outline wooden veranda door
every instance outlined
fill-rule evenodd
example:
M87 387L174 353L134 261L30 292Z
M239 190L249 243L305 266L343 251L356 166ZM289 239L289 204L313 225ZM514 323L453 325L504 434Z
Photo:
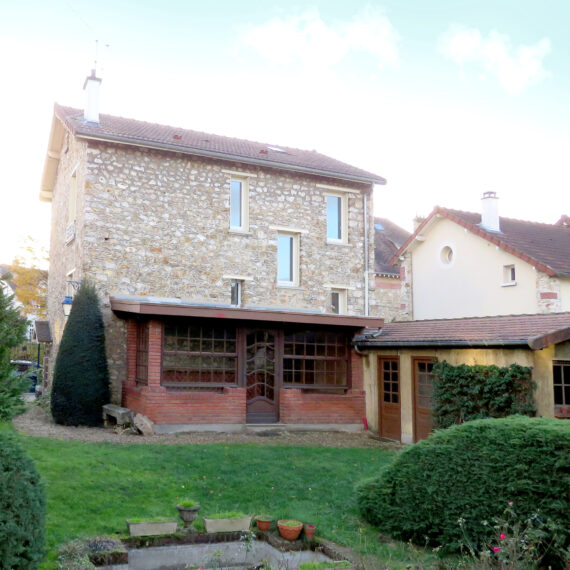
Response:
M246 369L245 373L247 394L246 399L246 422L251 423L273 423L278 421L278 401L277 368L278 361L276 351L276 332L269 330L253 330L246 333Z
M431 408L432 404L433 384L434 375L432 369L435 361L431 358L413 358L413 365L414 403L414 441L425 439L429 436L432 428L432 413Z
M401 437L401 425L400 380L399 357L378 357L378 392L379 396L378 411L378 424L380 437L400 441Z

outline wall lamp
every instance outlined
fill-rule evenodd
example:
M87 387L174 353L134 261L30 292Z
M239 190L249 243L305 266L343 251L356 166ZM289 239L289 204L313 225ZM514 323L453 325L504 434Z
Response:
M62 303L63 312L65 317L69 316L73 302L73 295L66 295ZM81 283L81 281L67 281L68 289L70 285L72 287L74 292L76 292Z

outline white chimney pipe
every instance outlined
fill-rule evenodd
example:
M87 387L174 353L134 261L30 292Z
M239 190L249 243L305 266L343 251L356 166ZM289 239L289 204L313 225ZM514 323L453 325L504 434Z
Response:
M500 223L498 209L498 198L495 192L489 191L484 193L482 199L482 208L481 225L484 229L495 232L500 232Z
M96 77L95 70L93 69L90 76L86 78L83 89L86 91L86 103L84 113L84 118L86 122L99 124L99 93L100 85L102 80Z

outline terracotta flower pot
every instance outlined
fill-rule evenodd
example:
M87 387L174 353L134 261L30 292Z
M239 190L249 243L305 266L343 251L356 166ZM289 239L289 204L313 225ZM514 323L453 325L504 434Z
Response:
M310 524L306 524L304 525L304 529L305 537L311 542L314 538L315 533L316 529L315 525Z
M267 518L258 518L256 517L255 519L258 530L266 532L270 530L272 522L272 520Z
M299 521L293 520L279 520L277 524L278 524L278 528L281 535L284 539L292 541L298 538L303 528L303 523Z

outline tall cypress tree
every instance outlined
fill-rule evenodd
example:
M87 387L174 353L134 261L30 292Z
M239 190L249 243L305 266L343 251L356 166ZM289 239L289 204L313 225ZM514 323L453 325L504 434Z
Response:
M56 423L67 425L80 425L94 426L102 424L102 406L109 402L109 376L105 350L104 327L95 286L91 283L83 282L74 298L72 308L65 327L56 359L51 397L51 412Z

